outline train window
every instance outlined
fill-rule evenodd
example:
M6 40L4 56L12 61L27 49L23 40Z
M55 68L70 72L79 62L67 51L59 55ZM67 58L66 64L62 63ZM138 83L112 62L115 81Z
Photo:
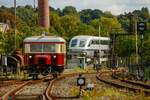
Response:
M56 52L56 44L30 44L30 51L31 53L38 52L43 52L41 53L48 52Z
M61 46L61 51L59 52L65 53L66 49L65 45L63 43Z
M30 52L42 52L42 44L30 44Z
M91 40L88 46L93 45L99 45L99 40ZM100 43L102 45L109 45L109 41L107 40L101 40Z
M86 40L80 40L79 47L85 47L86 43Z
M73 47L77 46L77 39L73 39L75 40L72 40L71 45L71 47Z
M109 45L109 41L107 40L101 40L101 44L104 45Z
M56 52L56 44L43 44L43 52Z
M25 44L25 45L24 49L25 47L25 53L29 53L30 51L30 44Z
M91 40L89 45L87 46L94 45L99 45L99 40Z

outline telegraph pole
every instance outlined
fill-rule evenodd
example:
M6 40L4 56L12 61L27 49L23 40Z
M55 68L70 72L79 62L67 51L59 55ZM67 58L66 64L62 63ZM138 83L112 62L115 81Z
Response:
M16 50L16 0L14 0L14 12L15 16L14 25L14 50Z

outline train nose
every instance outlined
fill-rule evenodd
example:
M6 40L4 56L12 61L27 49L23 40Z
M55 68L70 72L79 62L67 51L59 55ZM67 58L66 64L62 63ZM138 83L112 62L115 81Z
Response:
M49 55L36 55L34 58L34 63L36 64L49 65L51 64L51 56Z

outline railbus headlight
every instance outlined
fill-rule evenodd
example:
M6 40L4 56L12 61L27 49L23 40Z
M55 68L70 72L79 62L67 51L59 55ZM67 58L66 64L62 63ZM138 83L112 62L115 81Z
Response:
M30 54L29 58L31 59L32 57Z
M56 58L56 55L52 56L55 58Z

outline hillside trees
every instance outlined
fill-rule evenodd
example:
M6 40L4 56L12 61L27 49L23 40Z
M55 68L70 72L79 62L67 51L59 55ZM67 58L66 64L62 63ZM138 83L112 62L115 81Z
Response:
M107 11L104 12L98 9L87 9L79 11L77 11L75 7L71 6L68 6L63 9L57 9L50 7L50 22L49 35L55 35L64 37L67 41L68 42L73 36L78 35L94 35L98 36L99 30L99 25L100 27L100 35L103 36L109 36L110 33L116 33L123 32L127 34L129 34L128 32L129 28L130 20L127 13L122 14L118 16L114 16L111 12ZM24 38L28 36L39 35L44 31L48 31L43 28L38 26L38 16L37 9L34 9L32 6L28 5L24 7L22 6L18 6L17 9L17 36L18 42L21 42ZM13 7L9 8L3 6L1 7L0 8L0 22L4 23L9 22L10 28L12 33L14 29L14 9ZM147 38L149 36L150 31L150 21L149 12L148 8L144 7L142 9L133 11L134 12L129 12L131 13L137 17L137 21L147 21L148 29L146 33L145 32ZM124 42L127 46L126 47L131 45L127 45L129 44L135 44L133 42L129 42L130 40L128 40ZM124 54L119 51L119 55ZM119 48L122 48L122 51L126 51L121 47ZM133 41L134 41L134 39L130 39ZM148 40L143 40L146 41Z
M62 14L63 16L68 15L78 15L76 8L72 6L67 6L63 9Z
M70 15L68 15L61 17L61 20L60 21L65 33L65 36L64 36L67 40L73 36L77 35L78 27L79 23L80 25L80 21L79 17L74 16Z

